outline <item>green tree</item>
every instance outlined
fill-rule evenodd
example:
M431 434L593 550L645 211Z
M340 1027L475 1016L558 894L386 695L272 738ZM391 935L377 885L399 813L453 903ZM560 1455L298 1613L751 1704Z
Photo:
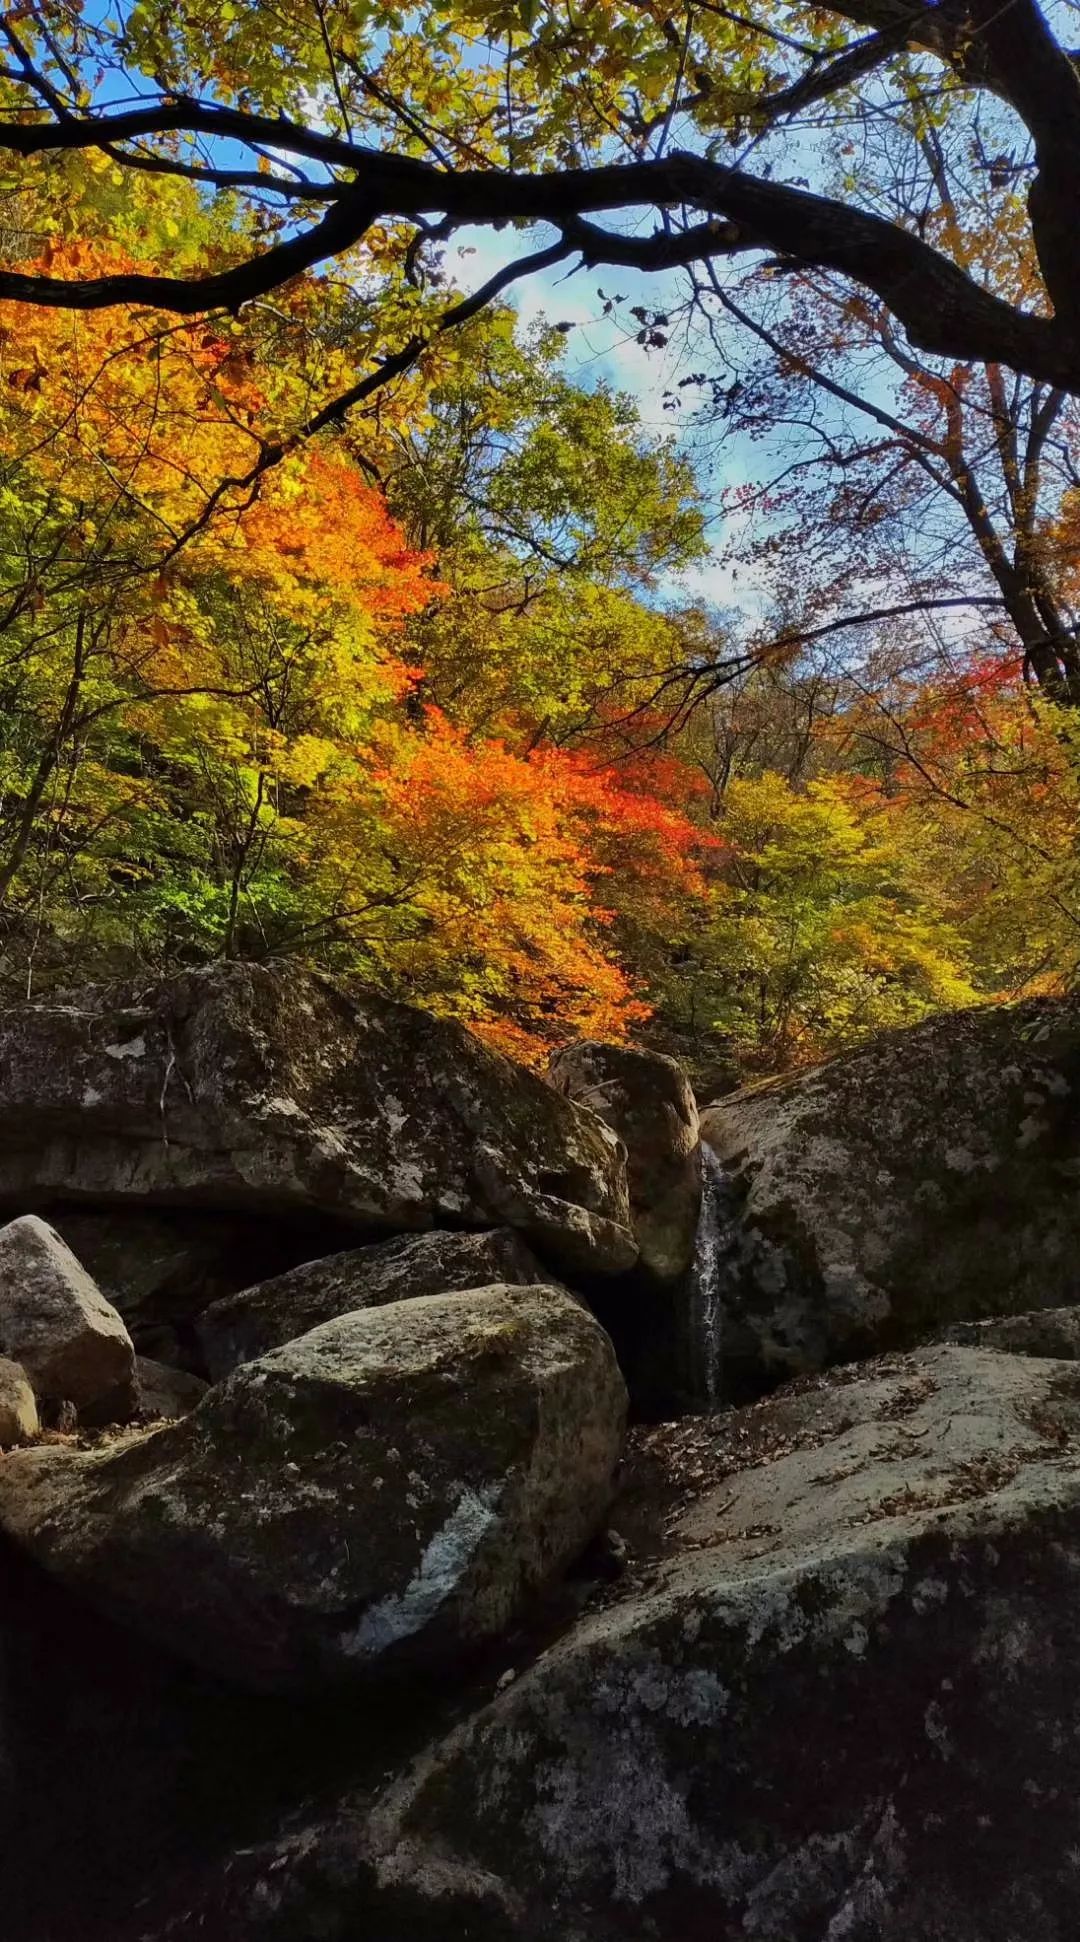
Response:
M420 423L395 426L383 475L390 506L415 547L434 548L453 597L432 608L411 631L425 677L420 693L471 733L494 731L523 746L545 739L565 742L627 714L652 678L686 659L685 627L653 598L656 585L705 556L704 508L692 469L668 444L646 437L636 403L602 385L590 390L570 382L563 369L565 338L549 328L518 336L512 313L501 311L471 325L426 401Z
M913 1022L931 1012L979 1000L965 939L931 889L928 855L915 830L883 812L880 804L839 778L798 789L773 770L729 783L718 825L723 850L711 904L687 938L661 1006L674 1025L689 1006L701 1059L710 1037L728 1052L736 1072L770 1072L833 1053L881 1029Z

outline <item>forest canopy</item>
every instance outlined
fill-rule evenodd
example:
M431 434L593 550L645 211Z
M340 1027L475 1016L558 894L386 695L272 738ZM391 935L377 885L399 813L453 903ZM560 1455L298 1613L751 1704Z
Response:
M1080 955L1076 840L1080 687L1080 277L1080 9L1064 0L861 0L850 6L532 0L405 9L343 1L50 1L0 12L0 970L16 990L227 956L296 956L462 1019L500 1047L535 1061L573 1034L651 1037L716 1083L797 1063L933 1010L1062 986ZM634 387L574 351L585 314L636 352Z

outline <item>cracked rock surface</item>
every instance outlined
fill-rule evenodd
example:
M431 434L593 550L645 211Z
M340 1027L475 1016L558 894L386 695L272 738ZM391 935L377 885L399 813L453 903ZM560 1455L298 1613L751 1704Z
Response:
M961 1942L1066 1942L1074 1935L1080 1852L1080 1378L1074 1365L944 1347L815 1378L723 1419L635 1432L635 1463L655 1520L624 1580L600 1593L578 1624L373 1797L299 1824L247 1864L239 1882L220 1884L202 1911L245 1935L347 1937L361 1930L373 1942L466 1935L482 1942L656 1938L656 1942L938 1942L947 1935Z

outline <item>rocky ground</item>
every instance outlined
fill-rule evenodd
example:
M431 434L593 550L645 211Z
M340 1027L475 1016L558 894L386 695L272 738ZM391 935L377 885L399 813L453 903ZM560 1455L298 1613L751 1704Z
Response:
M939 1021L815 1074L723 1102L704 1121L727 1161L726 1230L703 1308L697 1108L672 1062L604 1046L571 1048L547 1086L430 1018L274 969L223 966L147 989L0 1016L0 1803L5 1841L4 1930L13 1942L158 1942L194 1934L227 1942L550 1942L743 1942L1072 1942L1080 1874L1080 1655L1073 1615L1080 1579L1080 1396L1076 1218L1080 1017L1069 1003ZM701 1414L701 1357L710 1346L726 1392L758 1400Z

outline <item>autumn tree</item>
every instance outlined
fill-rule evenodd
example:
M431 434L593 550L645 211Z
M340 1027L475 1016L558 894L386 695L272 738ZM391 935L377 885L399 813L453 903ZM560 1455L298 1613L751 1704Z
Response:
M0 113L0 385L4 728L0 751L0 903L20 978L85 963L289 950L431 1004L529 1057L566 1032L660 1028L681 1009L757 1068L827 1052L868 1030L1041 975L1021 939L1037 882L1046 976L1059 976L1072 901L1072 738L1057 703L1075 699L1073 400L1080 388L1074 253L1080 86L1065 6L876 0L812 9L779 0L744 7L439 7L416 19L342 0L99 9L48 0L4 10ZM684 457L647 439L625 398L568 381L553 331L520 342L503 304L523 275L604 270L605 306L622 270L657 274L657 311L635 306L646 345L679 329L715 414L763 442L806 439L787 481L761 471L766 530L748 549L771 604L738 631L671 590L703 545L704 513ZM462 290L451 251L474 224L503 235L506 266ZM930 653L904 622L929 610L942 622ZM1005 832L1028 868L995 863L990 832ZM979 614L978 654L952 620Z
M684 311L704 368L670 403L682 407L705 392L696 417L710 426L722 452L733 437L760 453L756 479L732 498L739 558L773 589L773 633L782 643L827 641L856 653L875 629L907 617L909 649L931 657L946 642L994 642L1055 700L1080 700L1080 647L1052 536L1063 498L1076 477L1076 400L1000 365L940 361L923 356L898 332L886 306L853 292L837 277L811 270L780 274L772 263L738 274L710 263L698 274ZM943 107L926 69L910 59L896 64L903 95L865 118L844 173L850 195L867 206L884 194L912 228L941 242L992 289L1023 305L1039 302L1039 276L1020 194L1025 157L999 152L1011 131L976 101ZM907 123L918 116L914 142Z
M547 327L520 336L512 313L499 309L476 321L455 344L440 381L430 388L420 420L392 427L382 477L390 506L415 547L434 547L451 595L430 608L409 632L425 674L418 692L469 733L496 732L523 751L549 740L565 747L631 722L638 699L654 694L657 681L698 652L691 615L680 613L670 594L679 574L706 556L705 510L692 468L672 443L645 434L638 405L602 384L588 390L565 375L565 334Z
M929 891L924 844L897 817L874 812L854 778L817 781L799 791L771 771L756 779L739 778L727 792L722 828L727 855L724 876L700 952L713 989L711 1029L727 1037L750 1069L774 1070L831 1052L883 1028L913 1022L931 1011L976 1001L962 936Z
M1080 388L1080 310L1074 262L1080 151L1080 76L1066 40L1071 4L1047 14L1036 0L852 0L810 10L783 0L757 0L747 8L599 6L579 15L560 1L425 11L422 34L390 8L358 9L348 0L308 0L273 14L255 0L175 8L147 0L107 17L66 0L46 0L36 8L7 7L2 142L11 175L30 200L46 193L50 158L104 152L121 172L152 171L195 179L209 196L238 198L248 213L248 232L214 264L192 265L164 250L160 269L90 266L75 275L13 261L0 275L0 295L50 307L96 308L131 301L186 315L236 309L285 287L295 275L337 262L348 278L350 251L389 231L400 239L400 280L370 372L286 431L291 437L326 410L341 414L419 359L436 336L529 271L558 262L661 270L751 256L828 271L883 305L911 347L952 360L1004 365L1055 389ZM1028 186L1024 216L1038 280L1030 296L996 290L977 262L960 261L948 233L922 230L882 191L869 209L835 171L838 153L885 104L910 149L917 152L929 94L950 114L980 103L1005 131L1007 165L990 182L996 196L1015 202L1018 169ZM425 260L464 224L544 226L550 240L517 256L466 304L441 305L425 283ZM273 463L282 437L267 437L255 463ZM911 90L912 58L927 80ZM820 188L805 187L808 158Z
M650 447L627 400L577 391L558 373L555 342L519 348L506 316L484 325L512 383L488 376L492 433L479 452L447 435L462 424L463 369L450 354L425 366L426 396L404 387L340 432L300 440L251 480L247 460L271 427L305 410L316 370L346 372L363 351L368 306L296 286L283 302L213 326L120 306L89 314L8 304L0 328L0 542L6 622L0 653L6 706L0 748L0 912L8 973L24 984L85 970L289 951L450 1013L526 1057L577 1028L617 1036L646 1013L639 976L612 942L617 910L632 903L658 921L701 890L695 857L705 840L681 811L677 778L611 773L598 753L554 747L550 701L577 665L562 713L612 675L579 625L590 600L616 599L604 645L631 668L650 622L628 591L700 547L701 517L690 472L663 446ZM51 268L138 264L173 226L194 262L232 244L189 186L150 179L117 200L111 169L71 188L39 253ZM500 674L476 657L479 580L531 577L517 658L507 638ZM458 586L437 576L435 550L444 553ZM473 393L465 418L483 423L484 406ZM384 485L412 531L395 522ZM448 506L448 467L460 483Z
M250 895L254 859L269 862L282 793L309 785L327 748L357 736L408 683L392 630L436 593L426 558L409 551L377 494L344 450L308 443L268 473L257 492L223 483L246 468L267 427L306 389L307 320L280 310L270 325L212 327L121 307L86 315L14 304L0 318L0 569L5 623L0 654L5 706L0 755L0 908L84 934L91 913L99 952L113 929L127 946L166 948L182 931L187 947L238 948L241 901ZM40 257L54 267L117 269L152 257L164 232L175 234L193 261L213 253L221 238L190 186L149 183L118 207L113 183L96 175L56 204Z

